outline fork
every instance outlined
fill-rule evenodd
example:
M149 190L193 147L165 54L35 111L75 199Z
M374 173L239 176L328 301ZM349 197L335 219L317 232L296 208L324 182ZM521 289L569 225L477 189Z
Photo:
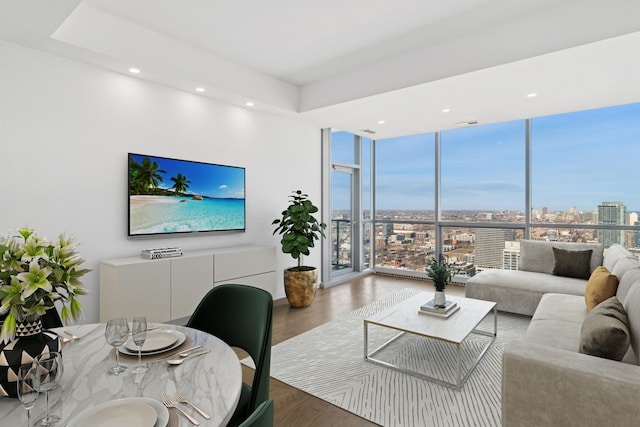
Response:
M177 401L181 403L187 404L190 406L206 419L210 419L210 415L209 415L201 409L185 398L180 392L176 391L174 395Z
M169 397L165 392L161 392L161 398L164 405L168 408L172 408L178 411L179 412L188 419L191 423L195 425L200 425L199 421L195 419L191 416L178 407Z

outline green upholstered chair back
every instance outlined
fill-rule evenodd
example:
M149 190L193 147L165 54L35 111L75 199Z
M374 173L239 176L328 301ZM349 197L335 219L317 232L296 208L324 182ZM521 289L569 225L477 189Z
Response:
M245 421L240 424L240 427L273 427L274 423L274 400L267 400L269 401L262 402L257 408Z
M230 346L239 348L247 352L253 360L255 367L255 372L251 388L244 383L238 406L229 425L235 425L244 420L263 402L269 400L270 362L271 354L273 298L270 293L264 290L248 285L227 284L215 287L206 294L193 313L186 326L207 332L221 339Z

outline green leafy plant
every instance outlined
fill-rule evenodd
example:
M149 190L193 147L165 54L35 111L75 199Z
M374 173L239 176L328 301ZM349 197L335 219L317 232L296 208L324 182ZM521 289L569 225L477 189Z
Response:
M298 261L298 269L303 271L302 260L302 255L309 255L309 249L314 247L314 241L319 239L320 236L325 237L324 231L326 224L319 222L313 215L320 210L308 199L308 195L299 190L293 192L289 197L290 203L286 210L282 211L282 218L273 220L272 225L277 225L273 233L274 235L278 233L282 235L281 244L283 253L289 253L292 257Z
M441 256L439 261L434 257L427 262L427 270L426 268L427 277L433 281L436 291L443 291L450 282L454 274L458 273L458 269L452 264L448 263L446 256Z
M53 309L56 301L62 302L61 318L65 323L81 318L82 308L76 296L88 293L79 278L90 270L80 268L84 260L76 251L77 243L61 234L57 242L50 242L46 238L38 236L34 230L26 228L17 229L18 235L0 236L0 315L6 315L0 333L0 339L7 343L15 337L16 322L32 321L41 316L49 309Z

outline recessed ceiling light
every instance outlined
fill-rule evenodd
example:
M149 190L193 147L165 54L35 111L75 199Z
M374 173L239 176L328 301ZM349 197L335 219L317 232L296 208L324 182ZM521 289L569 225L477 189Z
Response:
M378 120L378 124L385 124L385 121L384 120L380 120L379 122Z
M537 94L535 93L530 93L526 95L528 96L526 97L532 98L537 96Z
M201 93L206 91L206 89L202 87L197 87L196 86L195 91L200 92L201 92Z
M254 103L250 101L246 102L245 105L249 107L253 107L254 105Z
M451 111L451 109L449 108L446 108L442 109L443 114L444 113L447 113Z
M133 73L134 74L138 74L140 73L140 69L133 67L131 68L129 68L129 72Z

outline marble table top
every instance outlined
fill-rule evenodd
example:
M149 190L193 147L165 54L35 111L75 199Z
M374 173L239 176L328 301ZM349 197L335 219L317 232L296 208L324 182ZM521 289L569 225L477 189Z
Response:
M145 397L160 401L160 393L164 391L171 396L177 391L209 414L212 418L208 421L186 405L180 407L200 421L201 426L225 426L230 419L239 399L242 381L241 365L236 354L226 343L207 333L186 327L164 324L150 324L148 327L159 326L163 329L175 329L185 334L186 341L171 353L197 345L210 349L210 353L188 359L180 366L171 366L157 356L143 356L143 361L148 360L149 370L140 374L131 373L131 369L137 364L137 357L120 354L120 364L129 367L125 372L117 376L107 375L107 369L115 364L115 349L106 343L104 335L105 324L89 324L58 328L58 332L69 331L82 338L63 344L64 370L60 386L50 392L51 412L61 417L61 421L55 425L64 426L76 416L92 406L122 398ZM19 400L14 398L0 397L0 426L26 426L26 412ZM39 396L35 407L32 411L32 422L45 414L45 396ZM193 425L185 418L176 413L179 427ZM176 418L172 412L169 425L173 427Z

